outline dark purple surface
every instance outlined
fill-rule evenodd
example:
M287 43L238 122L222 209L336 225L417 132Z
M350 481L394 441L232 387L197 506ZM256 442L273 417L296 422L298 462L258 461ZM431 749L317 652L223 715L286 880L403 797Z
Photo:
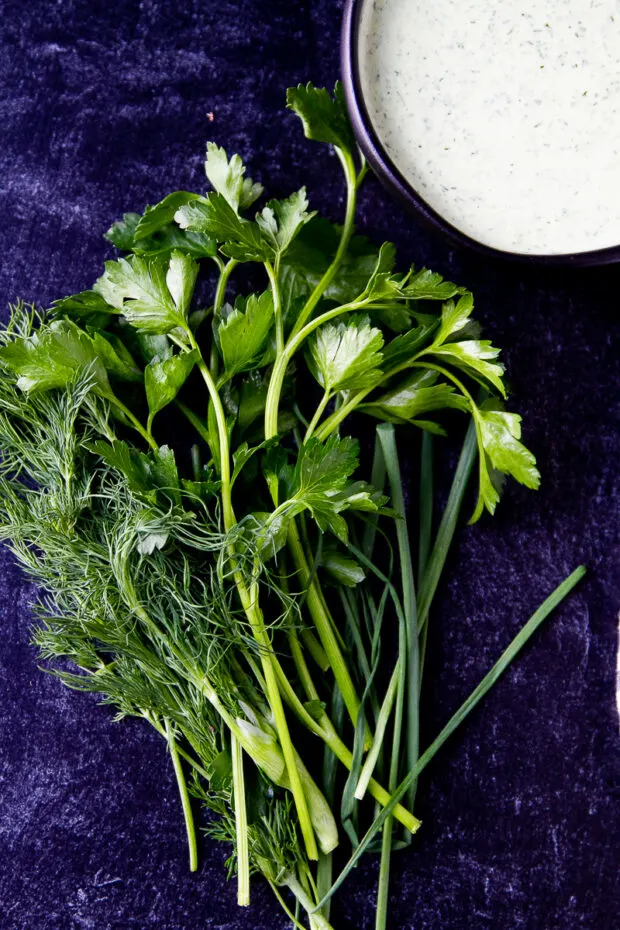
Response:
M425 822L413 848L395 859L390 930L564 930L618 927L619 745L614 690L617 615L620 608L620 268L578 271L526 270L451 250L403 215L373 179L363 195L359 226L371 236L396 240L403 259L428 264L473 289L486 330L506 351L515 406L524 414L526 440L538 456L545 484L537 495L511 486L495 517L461 532L433 619L428 680L424 696L425 735L428 740L473 687L539 602L580 560L589 562L590 578L542 631L515 667L430 767L420 786L418 812ZM0 292L5 303L16 296L42 303L91 284L109 250L100 233L126 209L141 209L175 188L203 188L203 149L207 137L240 152L275 196L307 183L313 205L338 219L343 203L338 163L327 151L304 140L296 118L282 111L285 87L300 80L331 84L337 76L341 5L325 0L293 4L279 0L210 3L7 2L1 23ZM29 638L31 588L3 553L0 578L0 929L7 930L193 930L199 928L275 930L286 925L268 891L257 881L250 911L236 910L234 886L224 882L223 849L205 842L200 873L188 875L180 808L163 742L138 723L111 724L109 711L39 672ZM373 926L374 863L355 873L332 912L336 930L364 930Z

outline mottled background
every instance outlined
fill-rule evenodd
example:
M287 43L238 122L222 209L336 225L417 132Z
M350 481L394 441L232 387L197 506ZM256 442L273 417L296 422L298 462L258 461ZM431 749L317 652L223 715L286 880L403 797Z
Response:
M404 216L372 178L363 193L359 227L373 237L395 239L404 260L427 264L476 291L478 316L506 353L515 406L524 414L526 439L538 456L545 483L537 495L511 486L495 518L461 530L432 622L429 676L424 695L425 739L431 738L546 594L581 560L590 565L589 579L541 632L514 668L424 774L418 796L424 826L412 849L395 858L391 929L562 930L618 928L619 744L614 689L617 614L620 607L620 271L616 268L582 271L534 271L456 252ZM306 142L294 117L283 110L285 88L302 80L331 84L337 77L341 3L280 0L145 2L107 0L5 1L2 6L0 69L0 293L3 304L17 296L42 304L90 285L111 251L100 235L125 209L139 210L177 188L201 189L203 150L207 137L241 153L274 196L307 183L312 204L336 219L342 215L342 188L337 161L325 149ZM139 723L111 724L111 712L40 673L29 639L31 588L2 552L0 582L0 929L5 930L193 930L199 928L274 930L287 925L267 890L257 883L249 912L236 910L234 886L225 882L222 849L204 842L201 871L189 876L179 804L164 744ZM372 927L375 864L357 871L333 911L337 930Z

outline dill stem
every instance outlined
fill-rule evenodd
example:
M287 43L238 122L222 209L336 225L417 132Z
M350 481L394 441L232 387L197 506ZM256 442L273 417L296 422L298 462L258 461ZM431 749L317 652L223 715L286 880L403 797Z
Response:
M331 925L321 912L316 911L316 904L309 895L295 876L291 874L283 879L283 884L290 890L309 916L312 930L333 930Z
M233 773L233 789L236 832L237 870L237 902L239 906L250 906L250 872L247 817L243 763L243 750L235 735L231 733L231 749Z
M165 725L166 736L176 778L182 806L186 829L189 852L189 867L191 872L197 871L198 859L195 825L187 786L172 729L167 719Z
M176 748L178 755L184 759L196 772L206 779L209 780L209 775L205 768L192 756L181 747L177 745ZM148 712L144 712L143 716L154 728L161 736L167 739L166 729L159 723L155 717L151 716ZM187 736L183 731L181 727L180 729L187 740Z
M287 916L291 921L296 930L306 930L303 924L301 924L295 915L291 910L281 894L276 884L271 880L268 877L267 880L277 900Z

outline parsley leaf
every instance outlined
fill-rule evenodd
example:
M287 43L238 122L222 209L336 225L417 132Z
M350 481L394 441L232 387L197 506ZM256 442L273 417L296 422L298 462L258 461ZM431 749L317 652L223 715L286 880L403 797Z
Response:
M55 317L63 317L78 320L85 324L100 328L104 328L110 320L118 311L109 305L102 296L93 290L89 290L52 302L52 312Z
M189 376L194 366L198 360L199 354L196 349L189 352L182 352L165 359L154 358L145 369L144 375L145 389L151 422L156 413L165 407L174 399Z
M217 331L217 335L227 378L239 373L257 367L261 360L274 319L274 309L271 291L266 291L259 295L251 294L246 300L237 298L234 309L224 306Z
M174 251L170 258L166 279L166 283L177 310L183 318L187 319L198 271L198 265L191 257L180 251Z
M35 391L66 387L81 373L88 372L92 382L92 389L103 396L113 396L104 363L97 353L91 337L70 320L58 320L33 335L16 339L0 348L0 362L18 377L17 386L26 393Z
M321 386L327 391L359 390L373 386L381 379L382 372L379 368L382 358L383 335L379 329L371 327L368 316L346 322L330 323L325 324L313 333L308 341L307 362L312 373Z
M324 443L313 437L301 447L294 469L272 456L270 468L273 475L275 463L279 477L289 492L289 498L273 514L274 526L281 524L303 510L308 510L322 532L329 531L343 541L348 541L348 526L341 512L348 510L378 511L386 500L375 488L361 481L348 483L348 479L358 466L358 443L353 438L332 436Z
M256 223L262 234L263 239L271 248L276 258L286 252L295 238L304 226L315 216L315 212L308 212L308 202L305 188L302 188L285 199L270 201L256 217Z
M122 220L115 221L110 227L104 235L104 238L111 242L121 251L130 251L133 249L136 230L141 218L140 214L132 212L123 214Z
M265 244L258 226L238 215L222 194L211 193L205 201L195 201L179 208L175 214L175 220L182 228L206 234L224 245L220 248L224 254L239 261L264 261L273 258L273 250Z
M540 484L540 474L536 466L535 456L521 443L521 416L503 410L497 400L490 400L474 411L475 422L481 448L479 462L479 496L475 512L470 522L476 522L485 507L492 515L499 500L498 483L492 471L506 475L510 475L528 488L537 489Z
M305 85L300 84L296 87L289 88L287 92L287 105L302 121L305 135L309 139L334 145L349 154L354 153L356 148L355 140L347 112L343 87L339 81L335 84L333 98L325 88L317 88L310 82Z
M123 475L130 490L148 503L155 504L158 498L158 492L162 492L175 503L179 503L179 477L173 450L164 445L147 453L141 452L130 446L125 441L117 440L110 442L103 440L97 440L86 444L87 448L108 466Z
M214 143L207 142L207 155L205 163L205 171L208 179L217 193L221 194L236 213L249 207L260 197L263 191L262 185L244 177L246 169L239 155L234 154L229 161L225 150Z
M179 208L193 201L200 201L206 199L197 194L185 191L177 191L167 195L164 199L154 206L147 206L143 215L139 220L135 229L133 248L136 243L151 236L173 222L175 214Z
M408 299L419 300L433 300L446 301L459 294L467 293L464 288L457 286L450 282L444 281L441 275L424 268L416 272L413 265L406 285L403 289L403 293Z
M487 381L494 386L502 396L506 397L506 391L503 381L504 365L493 361L500 355L500 350L496 348L487 340L465 340L465 341L449 343L437 348L430 348L432 354L444 358L453 365L484 385Z
M95 353L102 361L107 371L111 377L121 381L137 383L142 382L143 376L141 371L135 362L131 354L121 339L114 334L97 331L92 331L91 336Z
M105 263L105 272L97 281L94 288L112 306L120 310L131 325L152 334L165 334L185 325L187 320L187 310L196 275L195 264L189 257L179 252L175 252L168 263L162 258L146 259L136 255ZM170 291L168 284L172 286L174 294Z
M402 382L370 403L361 405L359 409L371 415L389 422L398 423L412 421L422 414L447 408L452 408L466 411L469 410L469 403L461 394L457 394L453 386L444 382L437 383L439 376L437 372L430 370L420 370L413 373Z

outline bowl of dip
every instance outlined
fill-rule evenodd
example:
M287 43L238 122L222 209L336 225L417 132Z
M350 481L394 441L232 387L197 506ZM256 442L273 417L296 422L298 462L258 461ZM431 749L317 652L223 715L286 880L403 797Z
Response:
M615 0L434 0L347 0L343 24L342 69L347 103L358 143L376 174L408 208L457 243L487 254L552 264L593 265L620 261L620 10Z

